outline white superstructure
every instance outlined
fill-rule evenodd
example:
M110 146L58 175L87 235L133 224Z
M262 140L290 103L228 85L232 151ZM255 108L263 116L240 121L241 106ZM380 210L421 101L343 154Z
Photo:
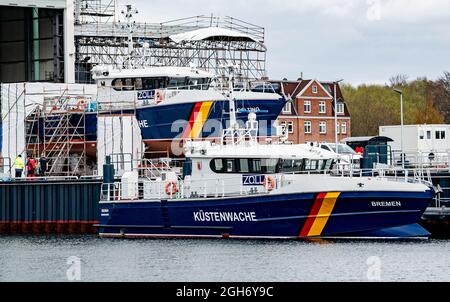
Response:
M100 104L109 104L114 107L162 105L181 103L189 103L205 101L227 101L229 97L229 86L228 79L220 78L215 75L197 68L191 67L150 67L138 69L117 69L110 66L98 66L93 69L93 78L97 81L98 93L98 100ZM257 83L260 89L261 85L266 88L263 92L251 91L250 84L241 85L234 93L234 97L238 100L272 100L281 98L281 96L275 93L269 84L261 83ZM254 108L247 108L250 110Z

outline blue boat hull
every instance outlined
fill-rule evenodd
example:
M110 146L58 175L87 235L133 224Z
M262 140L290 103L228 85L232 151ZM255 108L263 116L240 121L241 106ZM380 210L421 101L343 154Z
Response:
M410 193L376 192L341 193L329 215L313 214L314 209L317 205L319 194L268 195L264 196L217 199L202 199L185 201L171 200L110 203L104 201L100 205L100 217L99 232L101 236L110 237L212 237L237 238L318 238L327 237L360 238L395 238L426 237L431 234L416 224L431 201L433 195L431 191ZM394 207L374 207L373 201L391 203L395 199Z
M181 139L189 126L189 122L194 115L197 103L185 103L172 105L137 108L137 118L140 123L141 131L144 141L148 142L155 141ZM248 115L251 111L256 113L256 117L259 122L261 136L271 136L275 134L273 126L286 102L282 99L278 100L256 100L236 101L236 118L243 126L248 119ZM222 135L222 130L228 128L229 118L229 101L215 101L209 110L201 123L201 132L198 138L219 137Z

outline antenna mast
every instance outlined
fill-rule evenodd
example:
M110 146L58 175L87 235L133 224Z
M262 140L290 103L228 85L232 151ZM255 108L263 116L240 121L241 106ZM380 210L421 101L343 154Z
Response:
M133 62L134 50L133 33L137 27L136 25L136 21L133 21L133 16L134 14L138 14L138 10L131 5L132 4L127 4L126 6L125 4L126 10L127 11L121 11L122 15L126 16L125 17L126 23L127 24L122 26L122 29L127 29L128 31L128 49L127 68L130 69L133 67L132 60Z

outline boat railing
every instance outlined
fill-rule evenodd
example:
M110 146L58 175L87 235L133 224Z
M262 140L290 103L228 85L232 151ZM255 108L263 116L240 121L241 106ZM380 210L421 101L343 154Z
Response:
M427 152L420 151L412 152L407 151L403 152L397 150L393 150L392 154L388 154L389 160L392 166L402 166L414 168L428 168L444 170L450 171L450 152L437 152L433 151Z
M110 201L131 200L159 200L168 199L215 198L247 196L261 196L269 194L273 190L279 189L294 183L295 179L287 176L292 175L318 175L322 174L334 177L383 179L389 181L409 183L419 183L432 187L431 177L431 173L424 173L417 169L380 169L372 170L344 171L337 172L332 170L314 170L308 171L286 172L261 176L253 183L246 185L243 181L242 175L224 176L213 178L203 178L199 180L193 180L189 177L182 179L179 174L173 173L169 175L173 178L162 177L164 172L173 172L173 164L169 161L165 164L159 161L147 160L148 166L144 168L147 174L140 174L139 181L122 183L106 184L102 185L102 200ZM273 187L269 188L266 181L269 176L274 180ZM444 199L440 199L435 202L439 203Z
M111 163L115 170L116 174L121 175L126 170L132 170L134 169L134 165L133 154L131 153L112 153L111 155L110 153Z
M164 173L173 172L179 172L176 170L181 169L184 160L177 160L169 158L162 158L158 159L142 159L134 160L134 165L135 169L134 170L138 171L139 178L145 178L143 179L153 180L160 179Z
M119 182L115 182L117 183L112 183L102 184L101 191L101 197L100 195L101 200L108 201L118 201L123 200L122 197L122 184Z
M208 83L194 84L194 83L192 84L176 86L169 86L166 88L160 90L166 90L171 91L176 90L174 91L185 90L207 90L210 88L211 84L212 83Z
M274 187L269 189L263 186L258 189L246 187L242 182L242 176L203 179L200 181L195 181L176 179L178 180L162 180L142 179L138 182L126 185L120 182L102 185L101 200L105 201L136 200L168 199L215 198L267 195L273 190L291 184L291 181L286 180L282 175L273 176L274 183ZM240 185L236 185L237 181Z
M365 177L382 178L393 181L412 183L421 183L432 187L432 169L404 169L397 167L393 167L369 169L356 169L353 164L340 164L338 169L320 169L305 171L282 172L283 174L310 175L324 174L336 177L361 178Z

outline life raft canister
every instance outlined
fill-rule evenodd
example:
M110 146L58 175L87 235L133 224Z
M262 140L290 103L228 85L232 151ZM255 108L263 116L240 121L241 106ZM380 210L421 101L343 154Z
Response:
M276 182L274 178L271 176L266 176L263 183L264 188L270 192L270 191L274 190L276 186Z
M165 191L167 195L171 196L177 193L178 191L177 185L174 181L170 181L166 183L165 187Z

